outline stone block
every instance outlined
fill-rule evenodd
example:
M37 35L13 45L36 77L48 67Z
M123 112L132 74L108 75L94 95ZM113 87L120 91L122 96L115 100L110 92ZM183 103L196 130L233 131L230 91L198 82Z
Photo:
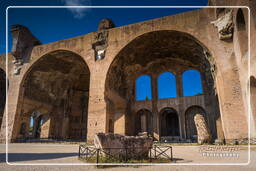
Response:
M129 160L130 159L144 159L148 158L149 151L152 147L153 143L153 138L149 137L141 136L124 136L119 134L107 133L97 133L94 138L94 143L95 147L100 149L106 153L110 154L110 155Z

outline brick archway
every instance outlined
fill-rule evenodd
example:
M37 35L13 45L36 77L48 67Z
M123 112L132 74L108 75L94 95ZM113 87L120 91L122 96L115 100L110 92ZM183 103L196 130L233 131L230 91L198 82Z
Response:
M180 77L183 71L189 69L194 69L200 71L202 74L202 80L204 85L205 99L207 101L214 101L217 105L213 105L212 108L218 107L218 101L215 98L215 81L216 67L214 59L208 49L194 37L187 33L171 30L160 30L146 33L137 37L126 45L115 57L108 70L105 82L105 92L104 92L107 109L113 109L106 112L106 118L113 121L118 129L113 132L131 135L136 131L130 126L136 119L134 110L137 103L143 104L143 101L137 102L135 96L135 85L136 79L141 75L150 75L152 79L152 100L145 101L145 104L149 104L148 101L152 105L153 125L154 138L159 139L160 132L158 122L158 110L157 104L159 100L157 93L157 76L164 72L171 72ZM178 93L177 98L181 97L181 93ZM180 91L182 88L177 87ZM179 85L181 85L179 80Z
M59 51L54 51L47 54L38 59L27 71L24 76L20 86L21 86L18 104L19 107L16 114L14 129L15 139L20 138L28 138L25 136L20 134L20 130L23 123L29 124L30 117L32 113L39 110L43 111L42 113L47 114L51 119L51 121L46 129L49 129L49 135L43 138L66 139L73 139L86 140L87 130L88 104L89 96L90 71L82 57L70 51L64 50L57 50ZM30 126L26 126L27 129ZM28 133L24 134L28 136Z

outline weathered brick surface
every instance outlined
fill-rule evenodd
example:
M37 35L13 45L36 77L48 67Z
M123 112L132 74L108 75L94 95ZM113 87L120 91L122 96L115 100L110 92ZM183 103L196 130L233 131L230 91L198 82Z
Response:
M218 118L218 112L221 116L221 124L225 139L239 139L248 137L248 123L247 121L249 113L248 98L249 96L248 91L249 79L247 63L249 59L248 54L248 49L243 46L247 39L241 38L234 25L233 41L223 41L219 39L217 30L211 22L217 19L216 13L216 9L202 9L160 18L120 27L108 29L107 46L104 59L100 60L95 60L95 52L91 45L95 40L96 32L73 38L42 45L35 46L32 51L30 61L23 64L19 75L14 75L13 70L14 66L12 62L13 56L9 53L8 60L8 78L9 84L8 93L8 131L9 139L13 139L18 138L20 130L20 121L24 108L24 81L31 70L46 55L57 53L61 50L71 52L79 56L85 62L88 67L90 76L88 98L87 131L87 140L91 141L96 133L101 132L109 132L112 128L114 133L127 134L133 134L134 120L133 115L142 108L146 108L153 113L154 127L154 133L155 137L159 136L159 112L165 107L173 107L178 111L181 125L180 128L181 136L185 138L185 112L190 106L199 105L205 109L209 116L208 120L209 126L212 130L218 130L215 123ZM144 74L148 74L155 78L162 72L167 71L180 75L187 69L197 68L203 60L198 61L199 65L183 62L186 60L180 58L181 55L199 54L204 60L206 52L210 54L207 61L213 70L212 64L216 66L213 79L215 84L218 101L212 96L196 97L190 98L182 97L180 92L178 99L160 100L155 96L151 102L134 102L134 94L130 96L134 91L135 78L140 75ZM161 39L156 38L159 42L156 47L161 48L166 44L179 52L184 53L177 55L178 60L164 61L165 65L154 66L150 67L145 56L135 58L137 54L144 55L154 47L150 43L156 35L161 35ZM256 44L254 40L250 45L251 65L250 76L256 77L256 73L255 67L256 63ZM251 17L251 40L256 39L255 18L255 7L251 1ZM202 71L203 75L202 79L203 85L208 85L210 71ZM126 82L120 78L126 78L119 72L120 66L121 63L125 73L131 76ZM0 138L4 139L6 123L2 122ZM212 86L204 86L204 92L211 91ZM233 9L234 24L236 19L237 9ZM255 111L253 109L251 117L256 121ZM247 9L242 9L246 19L247 17ZM180 37L184 44L182 47L179 39L170 39ZM74 113L78 112L80 107L75 107ZM0 67L3 68L3 60L1 60ZM162 38L166 40L166 43L161 43ZM178 44L167 44L172 41ZM171 54L169 50L164 55ZM252 135L255 135L255 130L252 130ZM198 59L191 55L191 59ZM145 48L148 44L151 48ZM138 60L135 63L131 59ZM6 119L6 112L3 118ZM132 50L137 48L137 52ZM160 55L156 53L150 55ZM192 52L190 47L195 50ZM154 58L148 57L153 60Z

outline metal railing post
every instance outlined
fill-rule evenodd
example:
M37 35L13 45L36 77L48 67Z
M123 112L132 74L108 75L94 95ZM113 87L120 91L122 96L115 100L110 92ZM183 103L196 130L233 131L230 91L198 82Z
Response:
M172 147L170 147L171 149L171 161L173 161L173 156Z
M81 146L79 146L79 152L78 156L80 159L80 154Z
M88 147L87 146L85 150L86 152L86 156L85 154L86 157L86 161L88 158Z
M157 155L156 154L156 145L154 145L154 157L155 159Z
M98 166L99 160L99 149L97 149L97 155L96 153L97 157L96 155L96 162Z
M125 162L127 162L127 157L128 159L127 154L127 148L125 146Z
M151 157L152 159L151 152L152 148L150 148L149 152L150 150L149 159L151 163L152 161Z

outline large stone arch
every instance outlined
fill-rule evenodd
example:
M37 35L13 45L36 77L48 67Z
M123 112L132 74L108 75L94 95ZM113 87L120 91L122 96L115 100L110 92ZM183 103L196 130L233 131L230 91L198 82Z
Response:
M175 73L180 72L181 74L185 68L195 69L203 73L202 80L205 83L206 101L212 101L217 104L213 107L218 107L217 101L215 98L215 79L217 68L213 57L208 49L203 44L190 34L183 32L172 30L162 30L158 31L154 31L143 34L135 38L122 48L112 61L107 73L105 83L105 101L118 109L118 114L123 126L122 133L128 135L134 132L133 128L127 126L135 121L133 107L135 102L134 91L135 79L140 75L146 73L152 75L152 92L153 96L152 101L152 111L154 119L154 134L159 134L157 113L158 113L156 104L157 102L157 89L155 83L157 76L161 73L166 71ZM182 68L181 70L171 71L170 68ZM106 112L107 118L110 118L110 113Z
M121 61L125 61L125 59L135 59L135 64L143 58L139 56L140 51L153 54L155 48L143 47L144 42L148 45L146 40L153 36L152 40L162 42L162 40L167 39L166 47L171 47L175 50L181 52L176 46L169 46L173 35L167 34L160 39L155 40L153 35L158 35L159 32L166 31L174 33L183 40L186 36L192 40L192 46L196 42L198 48L186 48L187 52L192 52L192 49L196 49L200 51L201 57L205 57L210 64L210 70L214 71L212 76L216 76L214 80L220 104L216 104L217 109L220 106L222 122L225 138L232 139L236 139L248 137L247 132L247 123L246 116L245 101L242 97L243 90L239 80L240 73L247 73L239 70L239 65L240 61L236 61L236 57L234 51L233 43L219 40L218 31L210 22L217 19L213 14L215 9L202 9L151 20L125 26L104 30L105 35L104 40L107 44L106 50L104 54L106 58L98 60L94 58L96 52L92 45L96 42L95 38L100 37L101 32L94 32L81 36L46 44L34 46L30 56L30 60L25 62L21 67L21 74L12 76L13 63L8 63L11 94L8 105L8 122L9 128L8 133L15 137L17 130L13 129L15 115L22 107L16 104L22 104L17 100L20 90L19 86L26 71L43 55L59 49L63 49L75 52L83 57L90 69L92 75L90 89L93 90L90 98L89 111L90 115L88 119L89 125L88 139L93 140L94 134L98 132L107 132L109 123L112 126L111 117L119 113L123 117L119 117L121 125L128 125L132 120L132 115L136 113L136 109L143 108L142 102L134 107L133 100L123 98L114 91L104 94L104 89L109 83L109 71L113 69L123 52L137 50L136 58L132 57L132 53L123 57ZM152 109L155 124L157 124L156 114L158 113L156 99L152 99L152 102L147 102L148 109ZM157 87L155 83L157 73L152 73L152 93L156 95ZM120 133L131 133L133 130L123 127ZM211 99L201 106L212 106ZM121 87L126 92L131 92L134 90ZM165 65L162 65L165 71L172 72L169 66L167 71ZM123 78L123 71L115 74ZM4 137L3 133L5 129L1 130L0 138ZM134 48L137 41L141 46ZM140 64L132 66L140 68ZM157 134L160 130L153 130ZM160 47L156 41L156 47ZM196 101L202 98L195 98ZM19 54L19 58L24 57ZM163 48L167 50L172 48ZM253 50L251 54L253 58ZM167 62L166 65L171 64ZM247 79L249 77L242 77Z
M90 71L84 59L79 55L71 51L65 50L56 50L48 53L33 61L29 68L25 69L20 85L19 94L12 135L12 139L27 138L21 135L20 136L21 123L25 123L29 124L29 118L33 112L43 110L45 114L51 118L50 126L46 129L50 129L48 138L63 139L78 139L85 140L87 132L88 103L89 99Z

